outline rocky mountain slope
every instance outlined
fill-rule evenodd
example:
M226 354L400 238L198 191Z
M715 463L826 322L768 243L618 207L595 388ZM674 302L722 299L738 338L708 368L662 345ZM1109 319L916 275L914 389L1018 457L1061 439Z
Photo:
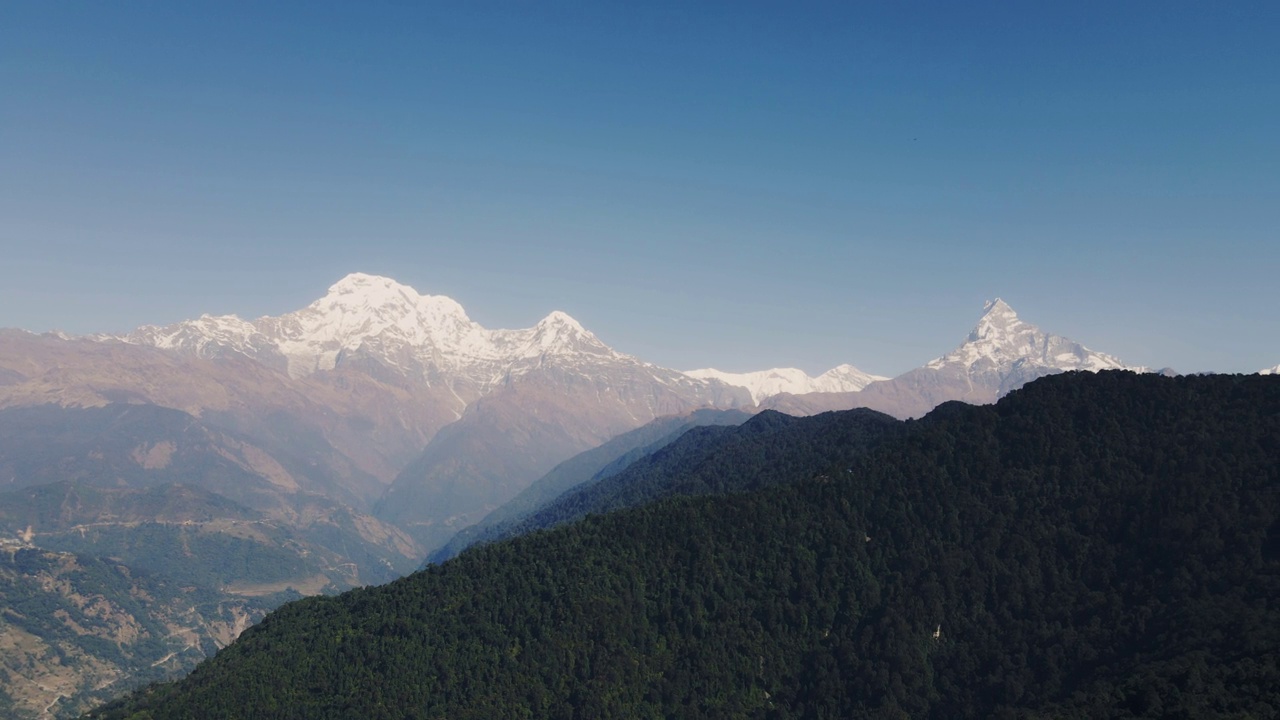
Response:
M258 598L235 597L181 584L111 560L37 548L9 538L0 543L0 716L17 720L74 717L91 706L147 682L180 676L234 639L265 614L269 604Z
M300 311L248 322L234 316L206 317L165 327L144 327L122 338L126 343L164 349L192 358L250 358L282 371L291 381L327 379L335 372L362 373L410 392L406 404L429 408L431 421L420 425L419 439L434 427L415 458L405 459L375 506L377 517L408 529L428 550L505 501L562 460L663 415L681 413L694 408L751 406L750 396L743 389L661 368L611 349L564 312L552 312L530 329L489 330L469 319L461 306L447 297L424 295L386 278L357 273L341 279L321 299Z
M405 528L429 550L445 542L454 532L481 519L564 460L656 418L707 406L750 406L745 391L707 383L639 362L550 356L534 368L475 402L457 422L443 429L388 488L375 513L377 517Z

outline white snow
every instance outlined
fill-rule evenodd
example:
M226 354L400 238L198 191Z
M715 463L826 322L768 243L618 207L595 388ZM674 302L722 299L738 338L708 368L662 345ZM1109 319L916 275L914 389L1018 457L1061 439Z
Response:
M1016 362L1023 369L1040 368L1057 371L1123 369L1147 372L1148 368L1127 366L1116 357L1094 351L1065 337L1045 333L1034 325L1022 321L1008 304L998 298L985 303L985 312L964 343L950 353L927 363L928 368L960 367L968 371L993 371L1003 374L1009 372Z
M1258 371L1258 374L1267 375L1280 375L1280 365L1276 365L1276 366Z
M143 326L119 340L211 357L232 353L275 362L295 378L332 369L347 356L365 354L409 376L417 375L430 383L443 382L457 395L457 382L484 391L548 363L571 368L587 376L600 377L600 367L622 365L641 370L667 386L698 386L714 381L746 389L756 404L779 393L855 392L885 378L843 364L815 378L794 367L735 374L708 368L675 373L612 350L565 312L555 310L529 329L487 329L470 319L461 305L449 297L425 295L385 277L353 272L330 287L325 296L299 311L247 321L233 315L207 316L163 327ZM1122 369L1148 370L1126 366L1118 358L1091 350L1065 337L1048 334L1021 320L1008 304L998 298L985 304L985 313L964 343L951 352L926 364L931 369L953 368L968 376L993 372L1003 377L1015 372ZM1280 373L1280 366L1261 372Z
M862 371L851 365L844 364L830 370L815 378L796 368L781 368L745 373L729 373L710 368L686 371L686 375L698 379L707 380L712 379L747 389L751 394L753 401L758 404L763 400L782 393L800 394L816 392L856 392L873 382L889 379L882 376L873 375Z
M368 352L400 370L443 371L488 383L545 356L578 356L638 362L609 348L566 313L555 310L531 329L486 329L470 319L460 304L445 296L422 295L410 287L383 277L354 272L331 286L325 296L303 309L277 317L266 316L251 322L233 316L207 316L165 327L145 326L122 338L128 342L191 352L210 357L230 350L254 357L279 353L285 360L289 375L297 377L335 368L341 353Z

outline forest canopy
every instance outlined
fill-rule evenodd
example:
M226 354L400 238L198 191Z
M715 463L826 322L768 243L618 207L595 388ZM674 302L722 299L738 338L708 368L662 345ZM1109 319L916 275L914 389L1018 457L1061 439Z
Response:
M1272 717L1280 709L1280 376L1163 376L1108 372L1067 374L1038 380L991 406L944 405L885 444L799 480L744 493L670 498L478 548L388 585L289 603L179 682L145 690L92 714L102 718L643 718L1072 717ZM773 456L800 450L780 443Z

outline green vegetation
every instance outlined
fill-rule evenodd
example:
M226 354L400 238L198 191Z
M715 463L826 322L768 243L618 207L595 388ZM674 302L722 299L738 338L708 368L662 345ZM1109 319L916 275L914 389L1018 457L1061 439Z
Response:
M702 409L683 416L670 416L657 419L641 427L618 436L597 447L579 454L561 463L514 498L492 512L481 521L460 531L443 547L430 554L428 562L442 562L455 556L467 547L521 534L532 529L530 517L566 493L579 490L621 473L634 463L677 441L691 429L696 427L738 425L750 420L752 416L742 411Z
M221 588L233 583L246 584L273 583L306 577L321 572L323 568L306 558L294 547L288 545L289 536L284 531L268 526L250 526L265 537L261 539L237 537L227 532L207 531L198 526L151 523L129 526L91 527L81 531L72 531L41 537L41 545L51 549L84 554L94 553L117 559L138 570L162 576L175 583L210 588Z
M177 482L198 485L241 502L257 493L264 481L218 453L212 441L214 433L186 412L149 405L112 404L101 407L67 408L52 405L0 409L0 471L25 487L73 480L97 485L142 487ZM148 463L143 454L159 445L168 449Z
M906 425L886 414L864 409L799 418L771 411L762 412L740 427L697 427L661 449L627 467L623 472L568 492L552 503L504 529L503 537L511 537L577 520L593 514L643 505L667 497L741 492L810 479L826 473L837 473L874 447L902 434Z
M219 495L187 485L169 484L143 488L102 487L83 482L63 481L29 487L0 494L0 531L12 535L32 526L38 533L74 529L79 526L107 521L121 523L149 521L156 522L207 522L215 519L238 520L257 520L263 515Z
M34 531L34 543L49 549L117 559L133 569L159 575L182 584L214 588L235 585L277 584L332 573L335 591L353 586L389 581L415 568L413 559L362 535L358 516L334 502L315 495L301 494L291 499L298 514L310 518L308 526L297 528L200 488L171 484L142 488L105 488L81 482L61 482L0 493L0 536L18 537L27 527Z
M804 447L785 435L744 460L746 472L764 462L805 467L803 480L743 494L674 498L481 547L389 585L287 604L181 682L149 689L94 713L101 718L638 718L1079 717L1271 717L1280 712L1280 376L1168 377L1105 373L1058 376L1037 381L992 406L944 405L922 421L905 423L904 435L812 476L801 457L840 457L848 413L812 418Z
M6 694L0 698L2 717L37 717L48 702L57 700L55 716L82 710L140 685L181 675L218 648L211 634L217 632L224 642L233 634L229 629L258 618L287 598L238 599L152 577L113 561L34 548L0 547L0 635L5 637L5 653L0 654L0 678L5 678Z

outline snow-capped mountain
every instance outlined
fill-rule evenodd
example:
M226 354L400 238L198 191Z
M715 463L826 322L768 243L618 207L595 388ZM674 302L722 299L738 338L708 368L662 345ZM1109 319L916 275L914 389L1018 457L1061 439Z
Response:
M715 379L729 385L745 388L749 391L754 402L758 403L770 397L783 393L796 395L819 392L824 393L859 391L871 383L889 379L882 376L873 375L848 364L842 364L815 378L796 368L781 368L745 373L729 373L710 368L686 371L686 375L699 379Z
M0 344L0 408L50 403L86 407L125 402L175 408L235 438L253 438L255 469L287 486L341 497L408 531L426 548L504 502L563 459L657 418L701 408L770 407L795 414L864 406L902 417L919 416L946 400L987 403L1039 376L1065 370L1125 368L1121 361L1023 322L1003 300L992 301L967 339L952 352L890 381L845 364L815 378L793 368L730 374L709 369L680 373L613 350L564 312L553 312L529 329L487 329L470 319L461 305L448 297L425 295L385 277L355 273L334 284L324 296L299 311L252 320L210 315L164 327L144 326L122 338L64 338L21 335Z
M1280 374L1280 364L1273 367L1261 370L1257 373L1260 374L1265 375Z
M957 400L978 404L989 403L1041 376L1072 370L1128 370L1147 372L1148 368L1128 366L1113 356L1094 351L1071 339L1045 332L1020 318L1008 304L999 298L986 302L983 315L965 340L954 350L920 367L890 380L869 384L859 392L779 396L766 402L767 406L786 412L801 414L856 407L869 407L900 417L918 417L944 401Z
M142 327L122 340L206 358L240 354L264 362L294 378L319 383L354 382L370 376L409 390L409 402L446 416L443 428L391 482L376 509L378 516L406 528L425 544L445 541L458 524L477 520L562 460L660 416L705 407L739 407L752 405L747 391L709 379L696 379L613 350L566 313L554 311L529 329L486 329L469 318L461 305L448 297L425 295L385 277L355 273L334 284L323 297L299 311L249 322L233 316L206 317L165 327Z
M470 319L460 304L445 296L422 295L410 287L383 277L354 272L330 287L326 295L303 309L276 317L266 316L251 322L232 315L203 317L163 327L144 326L122 338L127 342L189 352L201 357L216 357L231 351L264 361L282 360L291 378L334 369L344 357L366 354L407 375L420 375L429 381L444 374L482 384L498 383L512 370L526 369L545 356L574 357L614 361L635 361L611 349L564 312L554 311L530 329L488 330Z
M926 369L959 372L972 378L989 380L999 377L1001 394L1042 375L1072 370L1096 371L1114 369L1125 369L1146 372L1148 368L1130 367L1113 356L1094 351L1068 338L1044 332L1036 326L1021 320L1013 309L1000 298L986 302L983 315L966 340L953 351L924 365Z
M705 407L728 408L753 406L748 390L664 368L613 350L567 314L556 311L525 329L488 329L470 319L460 304L447 297L427 295L387 278L356 272L335 283L324 296L299 311L256 319L209 315L163 327L144 326L126 336L67 339L32 337L0 346L0 407L50 403L88 407L123 402L177 408L238 438L255 438L260 444L250 453L266 474L299 491L335 494L409 530L421 543L443 541L458 523L477 520L562 460L663 415L678 414Z

